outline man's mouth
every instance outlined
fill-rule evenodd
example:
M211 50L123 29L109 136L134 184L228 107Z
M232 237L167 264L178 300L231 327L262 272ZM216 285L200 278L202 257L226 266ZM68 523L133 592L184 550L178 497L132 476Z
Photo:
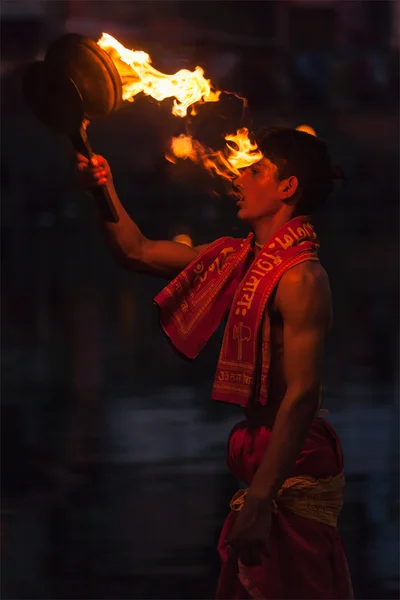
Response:
M231 192L231 196L236 200L236 204L238 205L244 202L243 197L241 193L235 190Z

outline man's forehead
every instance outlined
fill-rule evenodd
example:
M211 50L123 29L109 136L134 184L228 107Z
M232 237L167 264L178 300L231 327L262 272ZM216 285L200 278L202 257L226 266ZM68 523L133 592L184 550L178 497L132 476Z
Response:
M278 169L277 165L273 163L270 159L264 156L263 158L249 166L239 170L242 174L246 172L250 169L255 167L259 167L260 172L263 171L270 172L274 172Z
M264 156L257 164L266 169L271 170L275 170L277 169L277 165L272 162L269 158Z

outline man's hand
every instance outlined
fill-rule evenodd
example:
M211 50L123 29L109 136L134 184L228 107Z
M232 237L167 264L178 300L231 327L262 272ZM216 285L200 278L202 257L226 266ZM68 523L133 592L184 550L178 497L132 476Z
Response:
M179 273L205 249L207 245L192 247L172 241L154 241L146 238L128 214L122 205L115 190L113 190L113 200L118 212L119 220L116 224L100 219L106 243L117 263L130 270L143 272L169 279L173 278ZM102 156L96 155L89 160L81 154L76 153L76 181L81 188L88 189L108 183L112 183L112 174L107 161Z
M269 538L271 526L272 512L272 504L252 496L249 489L242 509L237 514L237 518L231 531L227 539L227 543L231 548L232 555L236 558L240 559L245 566L261 565L261 554L265 555L269 553Z
M110 180L112 180L112 174L108 163L105 158L99 155L93 156L90 160L81 154L76 152L76 180L79 186L86 189L104 185Z

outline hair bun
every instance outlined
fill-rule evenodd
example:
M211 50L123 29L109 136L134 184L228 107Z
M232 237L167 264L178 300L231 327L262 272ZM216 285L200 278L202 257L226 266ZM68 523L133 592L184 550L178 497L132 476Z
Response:
M347 179L342 168L337 166L333 166L332 169L332 180L338 180L346 182L348 180Z

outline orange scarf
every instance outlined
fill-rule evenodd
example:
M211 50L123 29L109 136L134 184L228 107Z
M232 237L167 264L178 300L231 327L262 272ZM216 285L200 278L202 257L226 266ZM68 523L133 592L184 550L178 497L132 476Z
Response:
M287 223L268 240L258 256L246 271L247 259L253 245L254 234L250 234L246 239L221 238L209 246L154 298L154 302L159 306L161 326L175 348L188 358L195 358L229 311L229 315L225 331L215 377L212 398L246 407L253 397L262 404L267 404L267 380L271 357L269 340L261 339L260 333L266 304L282 275L293 266L307 260L318 260L317 253L318 245L316 236L308 217L296 217Z

